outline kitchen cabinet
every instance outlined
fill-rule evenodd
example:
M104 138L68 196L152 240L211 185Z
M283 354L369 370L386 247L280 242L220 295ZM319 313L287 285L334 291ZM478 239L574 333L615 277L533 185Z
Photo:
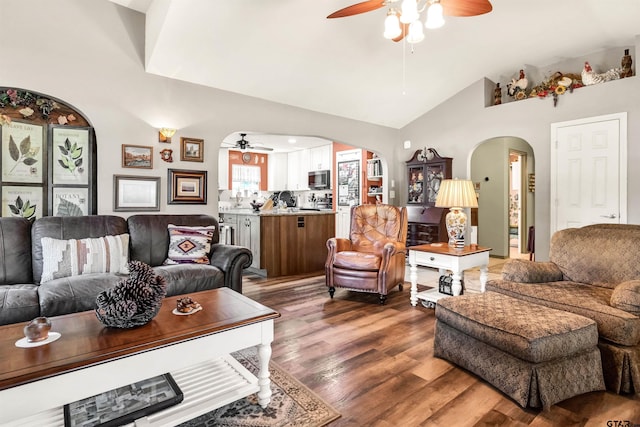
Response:
M308 178L309 150L300 150L287 153L287 169L288 173L287 180L287 190L308 190Z
M226 190L230 189L229 182L229 150L220 148L218 156L218 188L222 190Z
M253 256L253 260L251 267L258 269L260 265L260 216L252 214L225 213L220 214L224 221L219 225L233 228L233 244L239 246L243 246L251 250Z
M322 170L332 170L333 144L328 144L309 149L309 171Z
M281 191L287 189L288 181L288 157L287 153L274 153L269 155L268 166L268 186L267 184L268 191Z
M237 215L236 238L236 245L243 246L251 250L253 256L253 260L251 266L253 268L260 269L260 238L261 218L257 215Z
M452 157L441 157L433 148L423 150L417 150L410 160L406 161L407 173L407 203L408 223L407 246L411 246L436 242L444 242L448 241L446 230L445 217L448 209L435 206L436 197L442 180L452 178Z

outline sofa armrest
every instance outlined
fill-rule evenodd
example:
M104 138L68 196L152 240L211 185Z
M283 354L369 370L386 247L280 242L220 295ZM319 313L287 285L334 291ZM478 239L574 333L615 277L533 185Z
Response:
M251 251L247 248L239 246L219 244L213 244L211 253L210 264L220 269L224 274L224 280L225 286L230 288L242 294L242 272L251 265L253 258Z
M543 283L563 280L563 274L559 267L554 262L542 262L513 259L509 259L504 265L502 272L502 279L506 281L525 283Z

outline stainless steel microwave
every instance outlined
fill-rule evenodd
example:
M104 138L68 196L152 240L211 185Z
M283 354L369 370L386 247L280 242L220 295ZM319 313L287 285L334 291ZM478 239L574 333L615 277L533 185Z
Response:
M308 174L308 185L309 189L314 190L321 190L330 189L331 185L331 175L330 170L320 170L318 171L310 171Z

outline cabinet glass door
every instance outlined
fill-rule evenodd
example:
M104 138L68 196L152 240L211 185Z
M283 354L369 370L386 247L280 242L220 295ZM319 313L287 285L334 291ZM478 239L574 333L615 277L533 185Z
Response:
M441 183L445 179L445 175L444 164L438 165L431 165L427 166L426 170L427 178L427 188L426 190L427 204L434 206L436 201L437 196Z
M408 168L408 203L413 204L424 204L424 166L413 166Z

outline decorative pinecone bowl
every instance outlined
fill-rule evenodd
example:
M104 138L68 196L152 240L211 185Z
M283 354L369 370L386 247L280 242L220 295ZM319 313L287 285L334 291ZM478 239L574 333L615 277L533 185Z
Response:
M122 279L112 288L103 291L96 297L96 316L106 327L123 328L131 328L146 324L158 314L162 301L166 294L166 278L156 275L149 265L139 261L132 261L128 263L129 275L128 279Z

